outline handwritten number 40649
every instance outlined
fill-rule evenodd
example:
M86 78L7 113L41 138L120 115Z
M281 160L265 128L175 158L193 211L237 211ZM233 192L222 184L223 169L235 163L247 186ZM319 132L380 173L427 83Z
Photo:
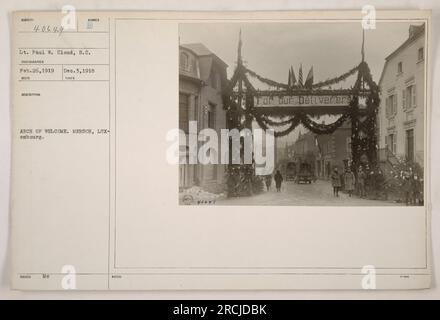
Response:
M34 25L33 30L34 32L39 33L56 33L61 34L64 30L65 29L61 26L42 25Z

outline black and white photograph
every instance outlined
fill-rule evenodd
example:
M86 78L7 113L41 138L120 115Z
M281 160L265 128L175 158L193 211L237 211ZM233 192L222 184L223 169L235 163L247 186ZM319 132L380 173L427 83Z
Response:
M312 206L424 206L426 122L426 83L427 39L424 22L405 20L376 21L374 25L363 25L361 20L345 21L278 22L179 23L179 127L180 131L179 162L179 205Z

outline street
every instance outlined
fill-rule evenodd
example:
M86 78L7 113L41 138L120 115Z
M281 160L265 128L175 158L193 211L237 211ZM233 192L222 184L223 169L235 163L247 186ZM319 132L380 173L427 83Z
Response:
M310 184L297 184L292 181L283 182L281 192L277 192L273 181L271 189L260 194L249 197L225 198L216 200L216 205L268 205L275 206L279 205L296 206L384 206L397 205L391 201L372 200L360 198L354 195L350 198L347 193L339 192L339 197L333 196L333 190L330 181L318 180L314 183Z

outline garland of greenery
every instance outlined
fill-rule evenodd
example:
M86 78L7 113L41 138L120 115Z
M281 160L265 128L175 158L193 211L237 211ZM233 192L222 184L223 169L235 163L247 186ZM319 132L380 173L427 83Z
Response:
M370 70L366 62L362 62L359 67L358 77L354 87L354 103L351 117L352 137L352 164L356 178L359 169L362 168L365 170L374 170L378 167L377 162L377 125L376 121L379 103L380 103L379 92L379 88L373 80ZM366 98L366 107L361 109L359 105L359 97ZM368 163L361 162L361 158L364 154L368 159ZM362 87L366 84L369 88L367 91Z
M357 72L362 64L359 65L354 67L347 72L337 77L320 82L312 85L311 88L314 89L332 85L342 81L346 79ZM243 66L243 73L246 73L264 83L270 86L286 89L292 89L286 84L282 83L266 78L251 70Z
M255 175L255 169L253 165L235 164L230 164L226 170L227 192L228 197L246 196L250 196L254 194L262 193L264 186L263 181L261 176Z
M247 68L243 67L245 69L245 73L247 73L251 76L258 79L260 81L270 86L286 89L288 89L289 88L287 84L282 83L278 82L272 80L261 76L255 72Z
M262 118L262 119L267 125L274 126L278 127L283 126L290 124L291 124L295 117L295 116L290 118L287 120L279 121L275 121L269 118L268 116L264 115L257 115Z
M330 124L323 124L317 123L311 120L307 115L303 115L301 121L305 128L316 134L331 134L337 129L351 116L351 112L349 111L348 111L340 117L334 122Z
M252 113L255 120L262 129L265 130L269 129L269 126L283 126L290 125L285 130L279 131L275 131L275 136L279 137L287 135L291 132L300 124L312 132L316 134L331 134L345 122L351 115L351 110L349 110L340 117L334 122L330 124L326 124L318 123L312 120L309 116L302 112L299 112L293 117L288 120L278 122L271 120L266 116L262 115L257 112Z
M300 123L301 122L301 118L299 116L296 116L284 122L279 126L284 126L289 125L285 130L279 131L275 131L274 133L275 137L279 137L287 135L293 131ZM263 130L268 130L270 126L274 125L266 122L267 118L262 116L258 116L254 115L254 119Z
M313 89L332 85L342 81L346 79L350 76L356 73L356 71L358 71L360 67L360 65L358 65L340 76L330 79L314 84L312 86Z

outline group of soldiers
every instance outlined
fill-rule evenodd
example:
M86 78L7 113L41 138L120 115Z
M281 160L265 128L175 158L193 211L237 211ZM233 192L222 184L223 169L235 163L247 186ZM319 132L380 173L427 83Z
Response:
M335 167L330 177L333 189L333 194L335 197L339 197L339 191L343 188L349 195L350 198L355 190L355 186L357 186L359 196L362 198L366 196L365 187L365 173L361 168L359 171L357 177L357 184L356 182L356 178L354 174L350 168L347 168L344 173L340 174L337 167Z
M338 197L341 189L345 190L349 195L350 198L354 192L357 191L357 195L362 198L366 198L367 196L374 199L380 199L387 196L388 192L387 187L389 181L387 181L382 171L378 170L366 171L360 166L356 177L350 168L348 168L340 175L336 167L330 177L332 184L334 196ZM397 190L394 191L399 198L399 202L405 203L407 205L421 205L423 202L423 183L412 171L403 175L403 181Z

